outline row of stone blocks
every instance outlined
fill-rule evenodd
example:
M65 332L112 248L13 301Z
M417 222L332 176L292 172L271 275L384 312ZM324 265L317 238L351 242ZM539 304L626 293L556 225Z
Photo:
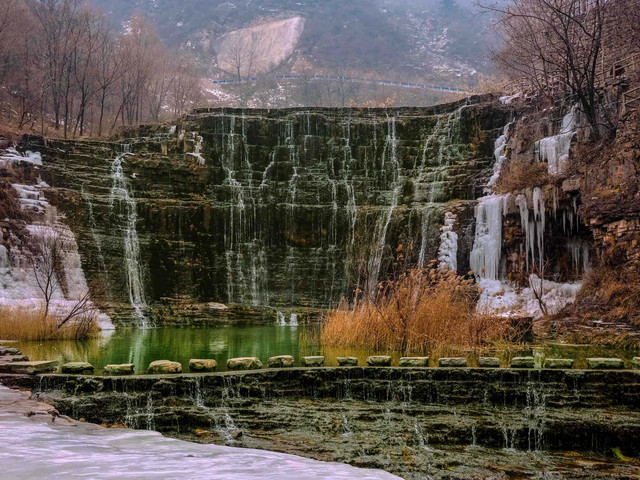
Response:
M154 374L173 374L182 373L182 364L167 360L160 360L150 363L147 373ZM227 370L253 370L262 368L263 364L258 357L231 358L227 362ZM592 369L624 369L624 361L617 358L587 358L587 366ZM189 363L189 371L202 373L216 371L217 367L216 359L192 359ZM267 364L269 368L286 368L295 366L295 358L289 354L270 357ZM83 362L72 362L62 366L62 373L92 373L94 368L91 364ZM134 364L123 364L121 365L108 365L104 367L104 375L125 375L134 373ZM421 367L425 368L429 366L429 357L402 357L399 362L399 367ZM543 368L550 369L572 369L574 363L573 359L554 359L545 359ZM463 368L468 366L468 360L464 357L438 358L439 367ZM510 368L535 368L534 357L514 357L510 364ZM388 356L371 356L366 359L367 366L392 366L392 358ZM306 356L301 359L303 367L323 367L325 360L323 356ZM500 368L500 359L493 357L479 357L478 366L482 368ZM339 366L358 366L358 361L357 357L337 357ZM640 357L635 357L633 361L633 368L640 369Z

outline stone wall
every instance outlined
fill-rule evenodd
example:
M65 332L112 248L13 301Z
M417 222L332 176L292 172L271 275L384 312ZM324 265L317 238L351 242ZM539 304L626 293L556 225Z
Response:
M215 302L256 306L326 308L356 287L370 288L392 267L399 244L416 265L436 258L445 210L457 213L460 242L458 252L458 270L466 274L473 237L473 201L479 197L491 171L494 141L512 112L486 96L467 101L433 108L277 110L198 110L177 125L141 127L128 131L118 143L46 141L36 137L26 137L23 147L43 152L43 176L50 185L47 196L64 213L78 239L84 269L91 284L110 304L116 321L123 321L131 312L170 322L189 315L189 306Z

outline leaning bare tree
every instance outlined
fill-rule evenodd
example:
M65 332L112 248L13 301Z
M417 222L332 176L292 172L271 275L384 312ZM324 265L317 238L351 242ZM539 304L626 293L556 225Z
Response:
M32 233L30 244L30 251L29 260L32 278L44 301L43 321L50 317L52 301L57 294L64 296L68 294L65 281L65 265L70 249L70 241L63 228L43 226L37 231ZM72 323L78 336L83 337L93 329L96 321L97 310L91 299L91 295L88 288L69 303L69 308L62 312L55 312L60 315L56 322L56 331Z
M503 46L495 55L496 62L506 73L515 79L525 79L542 92L549 92L556 88L561 88L577 100L591 128L595 140L599 138L598 96L597 85L598 64L603 44L606 14L605 0L509 0L494 5L482 4L484 8L499 14L498 31L502 34Z

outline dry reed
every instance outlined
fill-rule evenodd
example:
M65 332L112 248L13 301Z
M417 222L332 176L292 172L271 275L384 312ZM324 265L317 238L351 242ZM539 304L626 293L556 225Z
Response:
M455 272L443 271L433 265L426 269L414 269L402 274L396 280L380 283L376 298L366 298L353 305L342 304L339 308L329 313L324 321L321 334L322 344L327 346L364 348L374 351L398 351L404 354L444 354L484 348L500 342L506 342L512 332L508 321L475 313L478 291L472 280L457 276Z
M60 327L61 319L57 314L44 315L42 310L25 307L18 307L0 306L0 338L10 340L34 340L38 341L53 340L79 340L94 337L98 334L99 330L95 317L90 313L77 318L72 322L67 323Z

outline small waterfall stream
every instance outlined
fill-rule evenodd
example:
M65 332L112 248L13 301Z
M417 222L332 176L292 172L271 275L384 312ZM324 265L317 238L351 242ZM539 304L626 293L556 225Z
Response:
M140 256L140 248L136 226L137 222L137 208L135 199L130 192L129 184L123 169L123 162L127 153L128 147L124 153L117 155L113 161L111 168L112 187L110 191L109 202L112 211L124 217L123 225L124 235L124 251L130 303L134 309L136 317L142 328L148 328L149 322L143 311L146 306Z

